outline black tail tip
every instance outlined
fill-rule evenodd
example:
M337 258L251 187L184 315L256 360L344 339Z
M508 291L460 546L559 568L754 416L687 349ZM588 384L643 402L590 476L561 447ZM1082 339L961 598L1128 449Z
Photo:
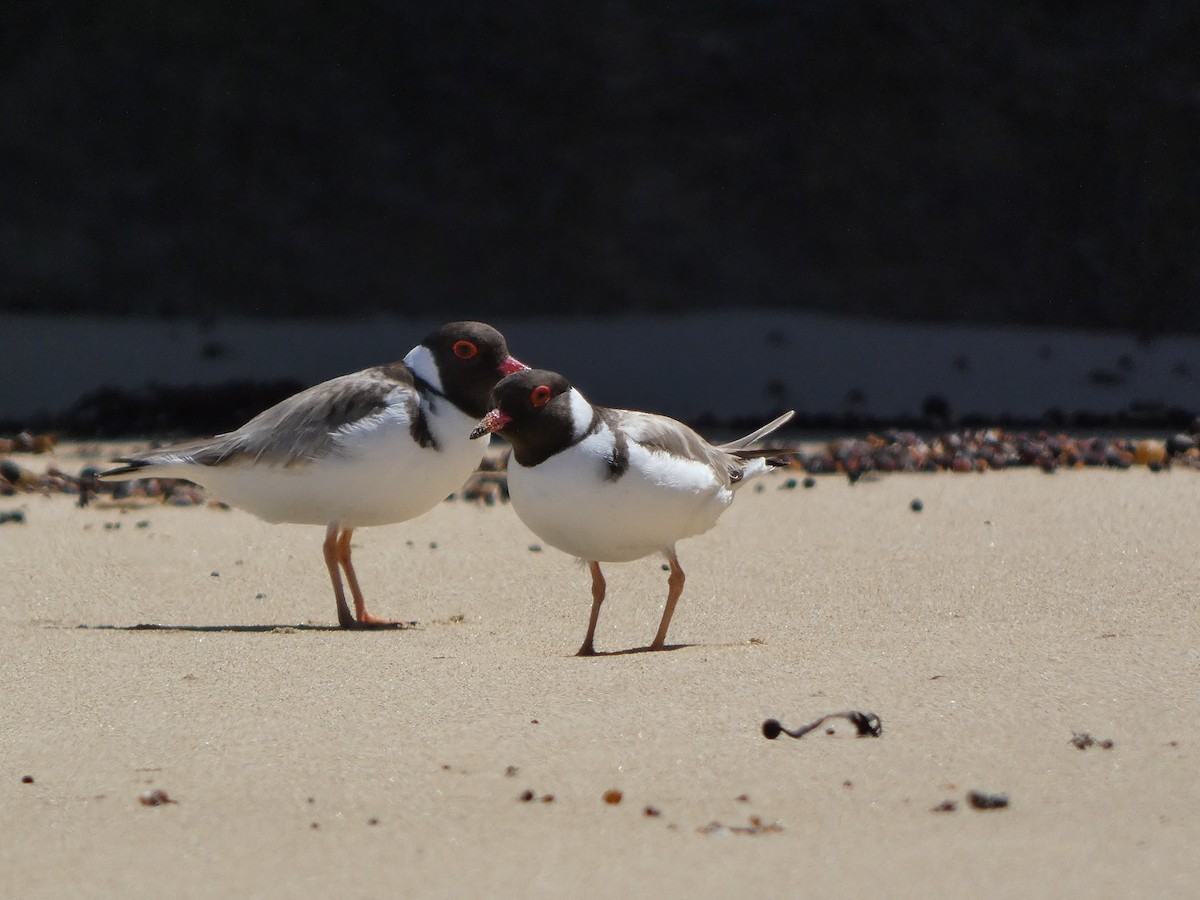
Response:
M114 459L113 462L121 463L125 463L125 465L97 473L95 477L102 480L111 476L120 476L135 473L146 467L144 463L134 459Z

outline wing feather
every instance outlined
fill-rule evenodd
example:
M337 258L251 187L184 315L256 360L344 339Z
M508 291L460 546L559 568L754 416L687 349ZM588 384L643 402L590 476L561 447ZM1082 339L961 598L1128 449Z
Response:
M420 399L412 374L402 363L396 363L334 378L294 395L267 409L236 430L207 440L166 447L145 455L116 459L126 466L102 474L108 476L131 475L144 468L182 463L207 466L215 466L248 461L283 466L299 464L317 457L338 454L340 430L376 415L397 402L396 392L400 391L414 421L419 417Z

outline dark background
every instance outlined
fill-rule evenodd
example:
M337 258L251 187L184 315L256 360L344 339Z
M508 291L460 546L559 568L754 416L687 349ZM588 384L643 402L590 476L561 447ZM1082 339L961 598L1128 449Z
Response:
M944 3L844 2L840 0L582 4L513 2L298 4L77 2L11 5L0 33L0 309L181 315L411 313L479 316L757 306L817 309L925 320L1026 323L1123 329L1146 335L1200 328L1200 4L1177 2Z

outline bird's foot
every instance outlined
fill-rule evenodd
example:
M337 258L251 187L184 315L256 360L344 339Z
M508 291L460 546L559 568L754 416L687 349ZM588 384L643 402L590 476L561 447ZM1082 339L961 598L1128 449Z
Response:
M343 620L339 621L341 627L353 630L398 629L403 627L408 623L398 620L380 618L365 612L360 619L352 619L348 622Z

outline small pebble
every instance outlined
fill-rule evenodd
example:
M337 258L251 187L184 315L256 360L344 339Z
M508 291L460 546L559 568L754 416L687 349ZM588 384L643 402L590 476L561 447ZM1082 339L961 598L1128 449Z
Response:
M1134 462L1144 465L1161 464L1167 459L1167 446L1162 440L1139 440L1134 446Z
M793 478L788 478L781 484L781 489L790 490L795 489L798 485L797 479Z
M615 789L610 789L603 794L603 801L609 805L617 805L622 801L623 797L622 791Z
M1166 441L1166 450L1169 456L1176 456L1184 453L1196 447L1196 440L1187 434L1180 433L1173 436Z
M531 802L535 796L533 791L527 789L520 794L518 799L522 802Z
M435 541L433 541L429 543L429 549L433 550L438 548L438 543Z
M957 811L957 804L955 801L947 799L931 809L931 811L941 813Z
M142 805L149 806L158 806L178 802L171 799L167 793L161 789L154 789L142 793L139 797L139 801Z
M1097 746L1103 749L1112 749L1114 742L1108 739L1102 740L1097 740L1085 731L1080 733L1075 733L1069 741L1070 744L1080 750L1085 750L1093 746Z
M21 783L26 784L34 784L34 777L31 775L26 775L21 778Z
M976 790L971 790L967 796L968 801L973 808L983 810L989 810L1005 808L1010 804L1007 795L1001 794L990 794Z
M658 808L649 805L644 808L644 816L649 817L657 817L661 816L661 812Z
M379 818L372 817L367 820L367 824L370 826L375 826L379 824Z
M210 572L210 576L215 578L220 576L220 572L215 570Z
M811 488L815 487L817 482L815 478L811 476L806 476L803 480L802 484L804 488Z
M911 500L910 506L911 510L915 512L919 512L923 510L923 502L918 498Z
M542 552L543 549L541 545L536 543L528 545L528 550L531 552Z

